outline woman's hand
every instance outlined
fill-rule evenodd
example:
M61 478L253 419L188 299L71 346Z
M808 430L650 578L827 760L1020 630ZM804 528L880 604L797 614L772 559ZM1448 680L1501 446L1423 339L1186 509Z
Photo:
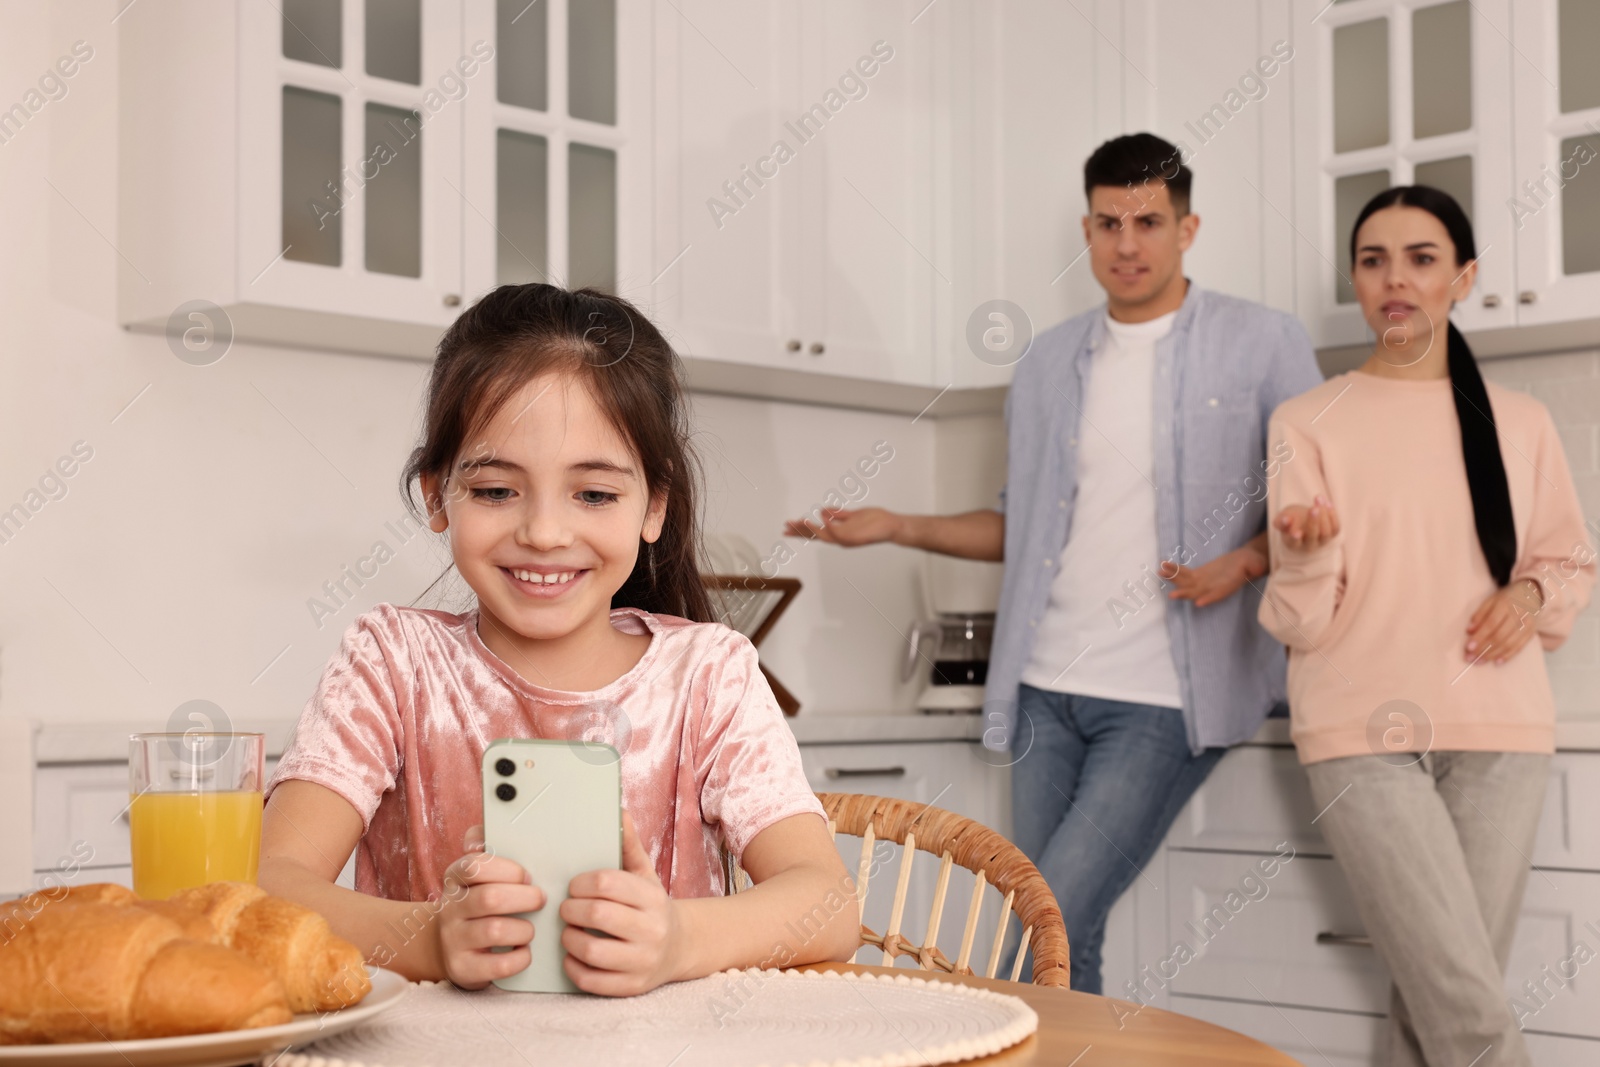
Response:
M810 538L849 547L892 541L902 526L902 516L882 508L873 507L859 509L825 508L820 513L821 523L817 524L805 519L786 521L784 532L786 536Z
M1466 654L1470 661L1492 656L1494 664L1502 664L1517 654L1536 632L1533 621L1543 606L1542 589L1535 580L1525 578L1513 582L1491 594L1477 609L1467 627Z
M1204 607L1224 600L1236 592L1247 582L1263 576L1268 572L1268 558L1250 544L1196 567L1184 567L1173 561L1164 561L1160 567L1160 576L1175 586L1168 594L1169 600L1191 599L1196 607Z
M1339 532L1340 527L1337 514L1331 502L1324 496L1318 494L1312 506L1294 505L1284 507L1275 518L1273 523L1282 533L1285 548L1307 552L1314 551L1333 539Z
M468 830L463 846L468 851L446 869L444 901L436 925L440 957L449 980L463 989L481 989L495 979L509 976L526 968L531 961L530 945L534 932L532 923L514 915L541 909L546 904L546 893L531 882L523 868L507 858L485 854L481 825ZM511 951L495 952L490 949L508 945Z
M573 982L585 992L611 996L632 996L675 980L685 961L682 926L675 903L664 889L626 811L623 816L623 870L600 870L582 873L570 882L568 899L561 904L559 914L567 925L561 936L566 953L564 969Z

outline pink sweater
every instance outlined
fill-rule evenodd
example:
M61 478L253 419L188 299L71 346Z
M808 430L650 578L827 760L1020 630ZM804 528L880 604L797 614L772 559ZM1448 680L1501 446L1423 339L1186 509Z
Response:
M357 849L356 888L362 893L417 902L442 894L444 870L461 855L464 832L483 821L481 757L489 742L498 738L582 739L612 743L621 753L623 799L664 886L674 898L721 894L720 846L724 840L737 857L760 831L789 815L824 812L803 774L798 749L747 639L728 627L629 609L611 611L613 627L652 639L634 668L599 691L577 693L533 686L485 646L477 631L477 612L462 615L382 604L354 620L303 713L266 792L288 778L315 782L341 795L361 815L366 827Z
M1259 613L1260 623L1289 647L1288 689L1292 736L1302 763L1396 751L1444 750L1553 752L1554 705L1543 656L1563 642L1589 598L1597 567L1560 439L1545 406L1528 395L1488 384L1510 491L1518 546L1512 580L1533 576L1541 582L1547 602L1535 621L1538 637L1503 665L1465 655L1467 622L1495 588L1476 534L1450 380L1394 380L1352 371L1282 404L1272 416L1269 436L1294 450L1269 487L1269 515L1324 494L1338 511L1342 533L1312 553L1287 548L1275 527L1270 533L1273 568Z

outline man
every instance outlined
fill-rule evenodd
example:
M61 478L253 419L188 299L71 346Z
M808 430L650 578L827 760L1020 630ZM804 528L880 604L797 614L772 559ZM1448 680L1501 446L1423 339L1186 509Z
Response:
M1322 381L1308 336L1292 316L1192 285L1181 268L1201 221L1190 210L1191 174L1172 144L1143 132L1107 141L1086 161L1084 234L1094 274L1107 302L1041 333L1017 367L1006 405L1009 470L1000 508L949 516L907 516L876 508L824 511L821 524L791 521L786 532L850 546L884 541L1006 565L985 696L986 746L1013 751L1013 838L1050 883L1062 907L1071 946L1072 988L1101 993L1100 957L1107 914L1159 845L1177 814L1228 746L1250 738L1284 695L1284 649L1255 623L1266 568L1266 483L1291 456L1267 456L1266 429L1274 407Z

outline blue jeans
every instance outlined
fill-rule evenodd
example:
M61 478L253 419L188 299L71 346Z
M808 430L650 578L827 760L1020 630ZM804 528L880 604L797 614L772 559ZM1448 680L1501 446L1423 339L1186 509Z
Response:
M1101 994L1101 953L1108 913L1155 852L1176 816L1227 749L1211 747L1198 756L1191 755L1181 710L1046 691L1022 683L1018 700L1018 723L1013 739L1013 839L1049 883L1061 908L1069 940L1072 990ZM1031 960L1025 962L1024 974L1031 974Z

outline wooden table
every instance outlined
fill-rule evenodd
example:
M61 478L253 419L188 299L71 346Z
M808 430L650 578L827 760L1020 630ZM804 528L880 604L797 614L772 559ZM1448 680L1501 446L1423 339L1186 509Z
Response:
M1164 1010L1095 995L1036 985L908 969L835 963L819 963L794 969L900 975L953 982L1018 996L1039 1015L1039 1028L1031 1038L996 1055L966 1062L984 1065L1074 1067L1214 1064L1281 1067L1297 1067L1300 1062L1262 1043L1221 1027Z

